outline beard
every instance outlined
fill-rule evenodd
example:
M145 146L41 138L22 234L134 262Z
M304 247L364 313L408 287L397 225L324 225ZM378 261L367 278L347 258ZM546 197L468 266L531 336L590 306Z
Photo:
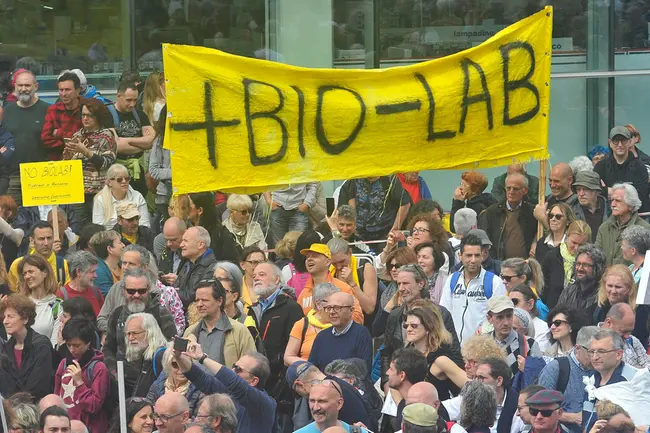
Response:
M128 301L126 305L127 310L131 313L140 313L144 312L146 308L146 304L144 302L140 301Z
M141 359L144 353L148 346L147 342L142 342L135 345L130 344L127 342L125 354L125 357L128 362L133 362Z
M277 289L277 287L266 285L261 283L259 284L255 284L254 286L254 290L255 294L265 299L267 298L274 293Z
M26 92L28 93L19 92L16 96L19 102L23 104L29 103L33 98L35 93L36 92Z

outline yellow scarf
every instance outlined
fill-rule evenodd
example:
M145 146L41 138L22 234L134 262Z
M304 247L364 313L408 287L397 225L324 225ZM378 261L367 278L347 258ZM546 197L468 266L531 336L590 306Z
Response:
M575 260L575 256L570 253L567 246L565 242L562 242L560 246L560 252L563 259L563 263L565 278L565 286L569 284L572 280L573 274L573 269Z
M165 381L165 393L171 392L175 392L185 396L186 393L189 387L190 382L188 380L184 385L178 386L176 385L175 381L170 374Z
M357 287L361 288L358 275L358 262L357 258L353 255L351 257L350 263L350 267L352 271L353 279ZM338 278L336 274L336 268L332 265L330 268L330 273L332 277L337 278Z
M307 316L308 321L311 326L313 326L319 330L327 329L328 328L332 326L331 323L321 323L315 315L317 311L313 309L311 310L310 310Z

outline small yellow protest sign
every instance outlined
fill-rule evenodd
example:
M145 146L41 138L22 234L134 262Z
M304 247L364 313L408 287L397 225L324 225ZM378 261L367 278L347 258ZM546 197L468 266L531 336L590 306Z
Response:
M236 56L211 49L167 44L162 47L167 85L168 123L164 146L170 150L174 193L183 193L242 188L259 191L270 186L316 181L357 178L428 169L447 169L492 167L525 160L547 158L551 57L552 7L547 8L510 26L480 45L450 56L409 66L377 70L310 69Z
M19 165L22 191L23 206L58 205L80 203L84 203L84 188L82 164L81 160L67 160L63 161L57 161L30 163L23 163Z

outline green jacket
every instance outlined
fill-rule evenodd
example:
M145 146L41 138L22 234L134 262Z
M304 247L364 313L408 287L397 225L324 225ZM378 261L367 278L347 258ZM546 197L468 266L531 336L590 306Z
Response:
M634 213L629 221L623 225L619 224L614 215L611 215L599 228L595 244L599 248L604 252L606 260L606 267L615 264L630 264L623 259L621 249L621 234L624 229L630 226L637 225L650 229L650 225L635 213Z

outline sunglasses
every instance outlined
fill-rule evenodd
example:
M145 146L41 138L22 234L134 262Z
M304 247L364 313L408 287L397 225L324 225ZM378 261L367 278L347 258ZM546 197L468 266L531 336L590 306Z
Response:
M234 363L232 367L232 370L237 374L244 372L248 373L252 375L252 374L250 371L246 370L240 366L235 363Z
M250 210L246 209L242 210L234 210L237 212L243 215L248 215L252 212Z
M177 369L179 368L178 363L174 361L171 364L172 368Z
M515 278L520 276L514 275L515 276L500 275L501 279L509 283L511 282L512 278Z
M118 182L119 183L128 182L126 183L130 182L131 178L132 177L126 176L128 177L120 177L110 178L110 180L114 180Z
M557 214L549 213L549 219L551 220L555 219L556 220L560 220L564 218L564 215L562 214Z
M569 322L565 320L562 320L558 319L551 322L551 325L557 327L561 326L563 324L568 324Z
M130 295L135 295L136 293L142 296L147 294L148 290L148 288L136 289L127 289L129 288L125 289L126 293Z
M311 381L311 385L317 385L321 384L327 386L331 386L338 392L341 397L343 397L342 392L342 391L339 384L334 381L330 379L325 379L321 380L315 380Z
M534 408L529 408L529 412L531 416L535 417L539 414L546 418L550 417L553 413L559 409L560 408L550 409L543 409L545 410Z
M417 323L408 323L404 322L402 326L404 330L408 330L409 328L410 327L415 330L416 329L421 325Z
M389 272L394 269L396 268L400 268L402 265L395 263L388 263L386 266L386 267Z
M514 306L517 306L519 302L519 299L517 298L511 298L511 302L512 301Z

